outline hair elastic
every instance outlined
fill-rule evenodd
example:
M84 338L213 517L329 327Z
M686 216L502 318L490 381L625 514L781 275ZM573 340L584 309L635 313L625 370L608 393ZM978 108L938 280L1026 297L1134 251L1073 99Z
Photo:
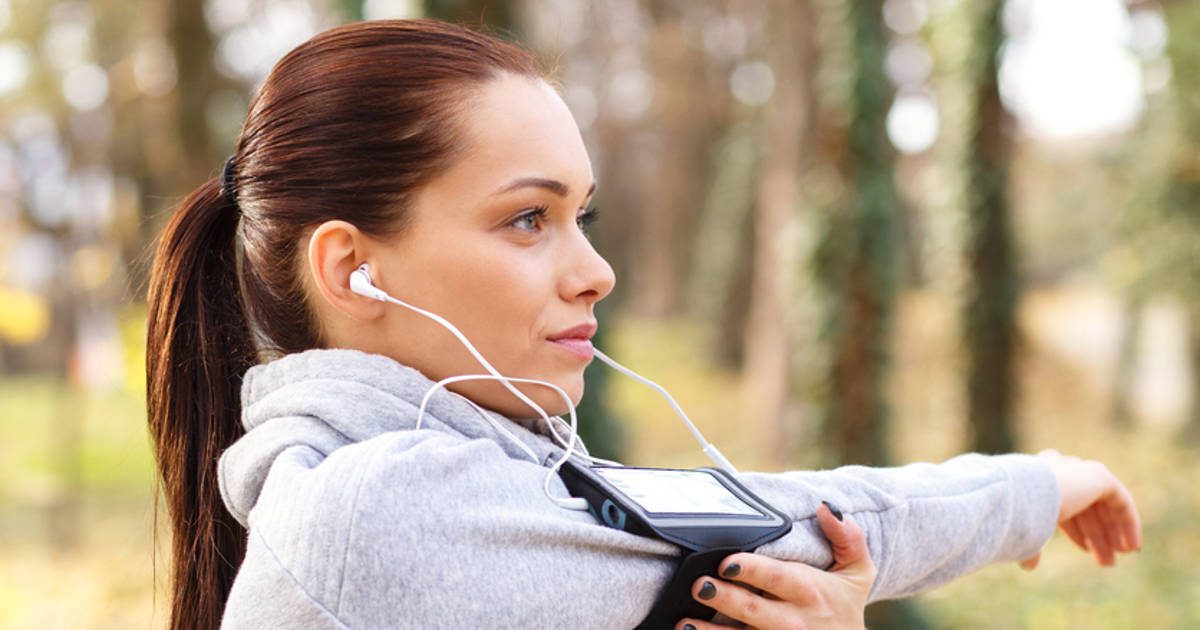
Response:
M235 207L238 203L237 196L235 166L235 155L230 155L225 162L222 170L221 181L221 194L227 198Z

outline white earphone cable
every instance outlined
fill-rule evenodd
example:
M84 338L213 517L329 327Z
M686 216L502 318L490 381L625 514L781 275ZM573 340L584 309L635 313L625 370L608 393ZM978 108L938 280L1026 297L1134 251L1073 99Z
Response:
M594 349L595 356L617 371L650 387L663 396L675 412L682 420L702 447L703 452L720 468L731 474L736 474L737 470L714 445L708 442L680 406L665 388L627 368L609 357L598 349Z
M418 411L415 429L419 429L428 403L433 393L449 384L473 380L490 380L505 381L543 385L554 389L563 399L569 407L571 420L571 437L562 456L550 467L543 479L543 491L550 500L568 509L587 510L586 501L572 497L554 497L550 491L550 482L553 477L573 454L577 440L577 420L575 407L567 393L559 387L551 383L539 380L515 377L507 377L488 374L489 375L462 375L449 377L439 381L425 393ZM528 446L523 443L473 402L469 401L491 426L521 448L540 466L541 462ZM543 417L546 421L548 429L554 433L548 416L542 411Z
M578 437L578 427L575 406L567 393L554 384L538 380L503 376L483 356L458 328L441 316L395 298L372 283L366 263L350 274L350 289L359 295L405 307L434 321L453 334L490 374L456 376L442 379L424 395L415 426L419 430L430 395L437 390L451 383L472 380L496 380L539 415L544 421L554 440L565 449L564 455L553 464L544 479L543 490L551 500L563 507L571 509L588 509L583 499L553 497L549 491L550 479L574 453ZM737 470L713 444L709 443L683 410L665 388L627 368L609 357L598 349L594 349L595 356L617 371L650 387L663 396L675 412L682 420L702 447L702 451L719 467L733 475ZM564 442L546 411L515 387L512 381L547 386L558 392L567 404L571 420L569 425L570 439ZM477 405L469 401L494 427L518 445L536 460L531 450L508 431L497 424ZM593 462L599 461L609 464L620 464L580 454ZM560 423L562 418L555 417Z
M545 419L548 415L544 410L507 381L458 329L450 322L439 315L407 303L393 297L385 291L375 286L367 269L367 265L363 264L350 275L350 287L355 293L381 301L385 301L407 308L432 320L445 328L455 336L468 350L477 361L492 375L498 378L501 383L520 400L528 405Z

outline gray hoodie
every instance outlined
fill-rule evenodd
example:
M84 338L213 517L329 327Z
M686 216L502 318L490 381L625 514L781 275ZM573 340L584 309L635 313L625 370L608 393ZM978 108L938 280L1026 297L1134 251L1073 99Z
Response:
M417 405L433 383L419 372L385 357L346 350L311 350L250 369L242 389L244 434L219 460L220 485L225 505L249 531L248 550L226 605L225 628L469 628L632 628L645 617L680 557L676 546L602 526L590 514L557 507L542 491L545 463L563 452L549 438L498 415L493 415L542 460L541 465L496 432L464 398L443 390L433 396L420 430L413 430ZM903 596L937 586L991 562L1018 560L1039 551L1054 530L1058 504L1057 484L1049 468L1034 457L963 455L938 465L919 464L887 469L846 467L830 471L739 475L748 487L796 521L791 534L757 549L758 553L824 568L832 561L827 542L815 524L815 510L821 499L830 501L866 529L872 557L879 569L872 600ZM567 493L556 476L550 489L559 497Z

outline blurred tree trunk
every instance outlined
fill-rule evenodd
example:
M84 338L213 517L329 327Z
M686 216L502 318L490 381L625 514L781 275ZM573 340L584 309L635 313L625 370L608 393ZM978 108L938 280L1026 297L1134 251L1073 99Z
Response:
M970 449L987 453L1009 452L1015 449L1011 420L1015 383L1015 359L1017 282L1007 187L1011 155L1010 118L1001 103L998 86L998 59L1004 36L1002 0L988 0L976 4L977 17L973 65L974 103L975 116L968 135L972 144L966 155L967 198L968 210L966 252L969 275L964 316L965 341L968 364L968 416L972 435Z
M626 443L626 432L624 426L609 405L609 376L612 370L606 364L598 360L593 360L586 368L584 378L586 385L584 395L576 410L579 436L591 455L602 458L619 461L624 455ZM601 325L592 340L595 346L602 349L606 347L610 336L608 327ZM597 315L600 322L613 321L609 315L613 311L603 302L597 307L599 311Z
M1188 441L1194 444L1200 442L1200 360L1200 309L1193 305L1189 310L1188 353L1191 381L1192 400L1183 436Z
M47 510L47 532L49 545L56 553L69 554L79 546L83 533L82 509L83 488L82 469L83 418L85 405L81 403L86 394L77 374L79 355L79 311L82 301L79 289L72 280L70 270L66 265L60 265L50 292L56 328L62 331L62 350L56 356L61 362L50 421L50 443L47 448L53 455L57 486ZM67 251L71 251L67 237L61 237Z
M654 84L651 117L654 121L655 151L658 156L645 197L645 210L639 214L642 225L634 235L635 255L640 264L636 274L629 279L633 286L628 307L636 313L653 316L679 315L683 309L691 254L712 154L726 110L726 85L714 91L708 81L707 59L702 48L687 39L691 33L684 27L707 3L672 0L648 0L645 4L654 21L648 44L648 63Z
M214 42L204 15L204 0L171 0L169 15L169 36L178 70L176 128L181 149L182 163L172 189L176 195L182 195L217 173L223 164L223 157L212 142L207 116L208 99L223 83L213 65Z
M335 0L335 8L346 21L360 21L365 19L364 6L364 0Z
M887 442L887 410L884 387L898 279L897 226L902 210L895 179L895 154L885 129L892 98L892 88L884 69L888 40L882 14L883 0L853 0L849 7L852 71L848 149L851 204L842 279L843 293L835 311L831 390L826 429L830 448L843 464L886 465L890 458ZM930 627L913 602L901 600L876 603L866 609L866 625L875 630L916 630Z
M509 0L424 0L424 14L431 18L463 24L469 26L478 26L485 25L493 29L499 29L500 34L511 34L516 24L513 2Z
M817 61L815 12L809 0L774 0L768 4L767 60L776 77L776 89L763 110L756 201L753 216L753 273L744 332L745 339L744 388L756 412L770 418L770 429L764 438L775 461L782 461L795 450L795 432L789 425L790 356L794 348L788 325L788 310L791 261L788 241L800 206L801 157L812 153L816 90L815 86Z
M1141 335L1144 318L1145 298L1143 291L1133 288L1126 299L1123 308L1124 314L1119 348L1113 384L1114 395L1110 418L1112 425L1119 430L1129 430L1133 424L1133 394Z
M717 363L726 369L741 370L745 364L746 342L747 335L735 333L747 329L748 309L744 306L752 302L751 294L754 277L753 257L745 253L754 251L755 233L753 222L748 218L740 224L734 236L729 237L736 239L737 247L742 254L733 259L733 273L726 290L721 293L724 297L720 310L715 337L714 352Z
M1200 211L1200 136L1200 40L1193 35L1200 31L1200 3L1194 2L1166 2L1163 6L1169 32L1167 53L1172 69L1172 96L1179 128L1160 219L1166 227L1165 238L1153 244L1164 252L1154 252L1166 260L1159 262L1163 282L1173 289L1183 303L1189 322L1189 353L1192 384L1191 408L1185 436L1200 442Z
M711 180L703 194L704 203L694 244L687 295L687 315L691 320L703 323L706 329L703 343L715 364L732 372L740 372L743 365L745 335L736 333L744 330L753 277L753 257L746 253L754 251L753 216L753 192L758 150L758 119L755 112L746 111L738 116L739 120L726 126L723 137L714 150Z
M611 109L601 106L607 84L611 82L611 68L597 72L579 87L588 91L595 104L595 116L589 130L589 150L598 182L598 188L594 198L594 206L602 211L602 219L593 225L593 241L597 250L603 254L615 272L617 282L612 293L602 302L609 306L609 312L624 312L631 295L630 275L637 273L641 263L633 254L632 244L638 229L638 215L643 209L642 188L645 178L647 152L642 139L645 135L643 119L629 120L615 117ZM589 34L564 61L570 64L581 63L588 67L629 43L620 42L611 24L610 6L589 2L583 10ZM525 0L521 14L531 18L535 11L544 10L539 0ZM552 51L557 42L538 42ZM605 208L618 209L609 213Z
M637 184L642 174L638 172L639 160L627 158L640 155L639 131L634 127L600 115L593 128L599 155L595 167L599 180L594 205L601 211L603 219L594 224L596 246L613 268L617 279L613 293L604 301L620 307L621 312L628 312L624 307L633 299L632 277L642 272L643 265L632 244L638 231L638 214L644 201ZM610 207L618 209L610 212L603 210Z
M113 118L113 130L107 160L115 177L113 239L120 247L124 277L125 309L131 299L140 300L149 275L150 266L145 259L148 246L157 233L158 224L154 219L161 209L162 200L175 191L177 173L170 160L155 159L163 155L180 155L184 153L176 137L174 94L169 92L151 96L135 81L113 80L111 84L111 101L120 113ZM166 43L166 17L170 7L165 4L128 3L98 11L97 37L105 43L97 49L99 65L112 69L114 76L129 69L129 52L144 46L142 54L151 57L145 51L152 50L154 59L166 67L174 54Z
M831 354L832 381L825 428L828 448L836 463L881 465L889 461L886 445L886 408L882 389L896 288L895 225L899 201L894 180L893 153L886 133L885 122L891 99L891 88L883 70L887 39L882 20L881 0L857 0L849 4L849 15L852 46L852 73L848 146L850 206L842 231L840 261L834 277L825 279L838 294L829 321L833 336Z

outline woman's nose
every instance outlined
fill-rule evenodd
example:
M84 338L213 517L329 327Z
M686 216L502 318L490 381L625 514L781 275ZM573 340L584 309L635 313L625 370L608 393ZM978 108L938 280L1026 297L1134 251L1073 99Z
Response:
M573 301L582 298L594 303L604 298L613 290L615 283L615 275L611 266L594 248L589 240L579 233L575 238L570 239L569 249L573 250L562 259L570 261L569 266L562 278L561 288L562 296L566 301Z

